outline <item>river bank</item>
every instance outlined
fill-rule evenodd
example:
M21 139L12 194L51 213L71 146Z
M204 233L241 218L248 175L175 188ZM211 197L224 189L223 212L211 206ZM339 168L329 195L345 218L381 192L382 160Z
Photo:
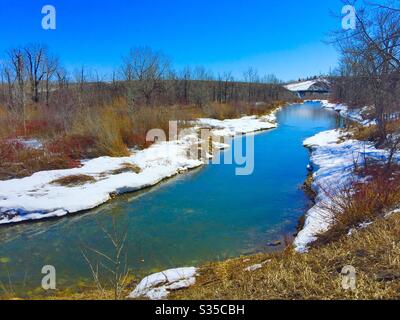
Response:
M196 284L184 290L171 292L168 299L198 299L203 300L224 299L265 300L350 299L399 299L400 265L398 258L400 250L398 243L400 239L400 214L393 214L385 219L379 219L369 226L339 240L324 246L315 247L304 253L297 253L291 246L282 252L273 255L263 254L243 257L205 265L199 269L199 275L196 279ZM343 267L350 265L355 268L357 277L356 290L345 290L341 285Z
M389 151L376 148L372 142L366 141L355 140L348 131L340 130L330 130L318 134L305 140L303 145L311 151L311 163L318 169L313 173L311 187L316 195L314 199L315 204L305 215L303 228L295 238L294 245L297 251L302 252L307 251L307 245L316 239L316 235L327 230L332 223L334 218L327 208L333 206L332 198L344 188L351 183L362 182L366 178L358 177L354 172L355 168L365 166L367 160L373 162L383 162L389 158ZM370 126L375 124L374 121L366 120L363 115L368 112L369 108L367 107L350 110L346 105L331 103L324 99L321 103L323 108L331 109L337 112L342 116L347 118L363 126ZM400 162L400 154L394 155L395 161Z
M220 120L203 118L193 122L193 128L183 130L186 132L176 140L159 142L146 149L139 151L132 151L129 157L102 157L82 162L82 166L78 168L38 172L26 178L0 181L0 225L2 225L63 216L95 208L121 194L137 191L157 184L164 180L176 175L201 166L208 161L198 157L198 153L193 156L193 150L203 143L198 131L204 127L211 128L211 135L219 137L232 137L236 135L272 129L277 127L275 116L280 107L265 116L247 116L237 119ZM228 146L219 140L212 143L212 148L217 150Z

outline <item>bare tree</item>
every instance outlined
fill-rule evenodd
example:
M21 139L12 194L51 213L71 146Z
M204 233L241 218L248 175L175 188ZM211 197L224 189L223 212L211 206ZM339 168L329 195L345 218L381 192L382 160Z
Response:
M21 111L24 129L24 133L26 133L26 113L25 92L25 88L26 80L25 82L26 71L24 57L23 53L21 49L11 49L8 53L11 68L8 73L9 81L9 85L11 89L11 82L16 82L17 86L14 94L12 91L11 96L15 94L18 102L18 106Z
M45 85L45 97L46 105L49 106L49 102L51 89L51 83L53 79L53 77L57 74L58 64L58 59L54 57L47 57L44 63Z
M46 55L46 48L41 45L29 45L24 48L24 54L26 62L27 71L28 73L31 91L31 97L32 101L36 103L39 102L39 87L46 73L45 67L47 58Z
M253 98L254 92L254 88L255 88L254 84L258 82L259 82L259 78L258 73L256 69L252 67L249 67L243 74L244 80L247 84L248 88L248 103L251 103Z
M182 102L186 105L190 103L190 92L192 76L192 72L191 68L187 66L183 70L180 75L180 87L178 92L178 96L181 97Z
M208 81L210 80L210 76L209 74L204 67L196 67L193 73L194 77L195 80L196 78L196 83L192 86L190 92L194 102L196 106L200 107L200 108L204 106L207 101L211 101L208 95Z
M386 126L386 114L396 107L396 99L393 99L400 79L400 12L394 5L396 1L387 1L386 5L378 5L367 3L358 9L356 14L357 28L353 30L344 30L334 33L334 42L342 53L341 62L339 72L340 78L336 83L335 94L351 104L368 104L374 107L374 116L378 124L380 135L380 144L384 141L387 133Z
M135 90L139 99L143 99L146 105L151 105L152 101L156 94L163 92L164 88L164 81L170 73L170 63L168 58L160 52L156 52L146 47L144 48L136 48L131 50L129 54L124 60L124 64L122 68L125 80L134 85Z

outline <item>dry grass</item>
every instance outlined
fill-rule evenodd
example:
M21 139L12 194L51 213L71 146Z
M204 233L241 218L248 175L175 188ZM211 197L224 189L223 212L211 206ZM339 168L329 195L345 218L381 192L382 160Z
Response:
M379 134L378 129L376 125L364 126L363 126L359 124L354 124L351 129L351 137L354 139L362 141L375 141L379 138Z
M98 108L96 113L92 113L88 110L83 110L78 114L77 114L74 122L74 126L71 133L83 136L87 136L94 137L95 140L94 155L99 156L110 156L114 157L123 156L129 156L129 151L123 139L123 132L132 127L130 120L127 116L120 112L119 108L111 106L105 106L107 107Z
M320 206L322 210L329 213L329 217L331 217L331 225L329 230L319 235L314 245L325 244L336 240L350 231L350 229L357 228L360 224L372 221L397 207L400 202L400 167L396 166L392 166L388 171L388 167L377 165L371 165L363 169L363 174L367 177L367 181L363 183L354 183L348 187L343 189L331 196L328 195L330 199L327 203Z
M72 175L60 178L52 181L51 184L52 184L69 187L73 187L83 185L89 183L93 183L97 180L91 176L81 174L79 175Z
M374 142L379 140L380 135L377 125L372 125L366 126L360 125L362 124L353 123L351 129L351 137L354 139L362 141L369 141ZM399 131L400 129L400 120L394 120L396 121L391 121L387 122L386 126L386 130L387 134L391 134Z
M222 120L225 119L238 118L244 115L257 115L259 116L267 114L271 112L277 108L284 105L286 103L283 101L275 101L268 104L262 104L257 106L239 102L234 104L215 103L211 103L203 108L203 113L202 117L207 117L214 118Z
M314 181L313 177L313 173L310 172L307 176L306 180L305 181L302 186L302 189L311 200L314 200L317 195L315 191L313 190L312 185L313 181Z
M400 120L394 120L396 121L391 121L387 123L387 127L386 128L388 132L388 133L392 133L397 132L400 130Z
M1 105L0 106L0 139L4 139L8 134L9 136L9 129L8 120L9 116L5 108Z
M355 233L349 237L343 237L337 241L328 245L311 249L309 253L299 254L288 248L283 253L273 254L263 254L235 259L222 262L208 264L200 269L200 274L195 285L185 290L173 293L169 298L176 299L239 299L252 300L289 299L400 299L400 278L395 279L400 272L400 218L397 213L387 219L379 218L368 228ZM345 265L351 265L355 267L357 274L357 289L353 291L347 291L342 288L340 272ZM248 266L269 260L261 269L251 272L243 270Z
M120 167L116 169L111 171L111 174L115 175L128 172L132 172L136 174L138 174L142 171L140 167L134 164L128 163L123 163Z

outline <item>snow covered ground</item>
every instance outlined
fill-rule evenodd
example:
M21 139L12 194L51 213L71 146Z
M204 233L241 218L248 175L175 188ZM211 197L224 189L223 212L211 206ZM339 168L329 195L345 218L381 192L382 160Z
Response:
M364 119L362 115L363 113L368 111L369 107L366 106L362 108L356 109L351 109L347 106L344 104L337 104L331 103L327 100L321 100L322 106L327 109L331 109L338 112L344 117L348 118L365 126L370 125L375 123L375 121L367 120Z
M387 151L380 149L376 149L372 143L355 140L343 139L343 133L339 130L330 130L318 134L304 141L304 146L308 147L312 150L311 161L317 169L313 176L314 180L312 187L317 194L316 203L306 214L306 220L304 226L295 239L294 244L297 251L302 252L307 251L307 245L315 239L315 235L322 231L326 231L331 221L330 215L322 208L329 204L329 198L327 194L333 194L352 180L357 178L352 174L355 162L362 164L365 158L364 155L368 158L383 160L387 159ZM400 153L396 157L400 162Z
M170 291L186 288L194 284L196 280L196 275L197 269L194 267L185 267L183 268L179 268L166 270L161 272L150 275L141 280L137 286L128 296L128 298L135 299L135 298L146 297L152 300L158 300L163 299L167 297Z
M260 117L252 116L243 117L239 119L231 119L221 120L206 118L200 118L196 123L201 126L208 126L214 129L212 132L214 136L233 136L241 134L245 134L258 131L271 129L277 127L275 112L265 116Z
M26 178L0 181L0 224L7 224L53 217L58 217L94 208L108 201L115 195L135 191L154 185L167 178L204 164L203 160L193 159L190 152L200 141L194 130L178 140L158 143L145 150L133 152L131 156L118 158L102 157L82 162L82 166L78 168L38 172ZM241 133L247 133L274 128L276 124L274 115L262 117L245 117L238 119L226 120L202 119L197 122L195 126L211 126L213 135L225 135L230 136ZM84 175L92 177L94 181L75 186L63 186L51 183L55 180L72 175ZM127 164L134 165L140 168L141 172L127 172L115 173L115 171ZM225 145L216 143L215 147L225 147Z

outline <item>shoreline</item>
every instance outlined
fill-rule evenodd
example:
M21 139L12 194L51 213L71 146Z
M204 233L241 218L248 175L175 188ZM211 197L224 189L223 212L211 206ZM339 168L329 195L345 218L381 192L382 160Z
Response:
M312 189L316 194L314 206L309 209L305 214L305 220L303 228L298 234L294 241L294 245L297 252L307 252L309 244L315 240L318 233L328 230L332 219L323 207L330 204L329 194L335 194L341 188L345 186L349 183L351 179L361 180L353 175L353 167L355 163L362 165L364 157L380 160L387 158L387 151L382 149L378 149L370 142L357 140L347 137L348 132L338 129L321 132L304 140L303 145L311 151L311 155L310 160L318 170L313 172L313 181L311 185ZM347 107L341 104L337 105L321 100L322 108L331 109L337 112L341 115L366 126L372 123L369 121L364 121L358 111L349 112Z
M125 157L114 158L108 157L101 157L81 162L82 166L78 168L59 170L42 171L25 178L0 181L0 227L23 223L60 218L70 214L82 213L94 209L120 195L134 192L154 186L169 178L203 166L207 163L202 159L192 159L188 154L193 146L202 143L196 131L206 126L211 128L211 134L217 137L232 137L242 134L254 134L258 132L271 130L277 127L275 114L284 106L279 106L266 115L260 116L245 116L241 118L221 120L204 118L194 121L189 133L177 140L158 143ZM82 175L91 177L95 181L82 185L72 186L59 186L52 182L73 175ZM123 172L116 174L111 174L127 165L139 168L140 172ZM212 142L216 151L228 147L224 143ZM212 155L207 154L211 159Z

